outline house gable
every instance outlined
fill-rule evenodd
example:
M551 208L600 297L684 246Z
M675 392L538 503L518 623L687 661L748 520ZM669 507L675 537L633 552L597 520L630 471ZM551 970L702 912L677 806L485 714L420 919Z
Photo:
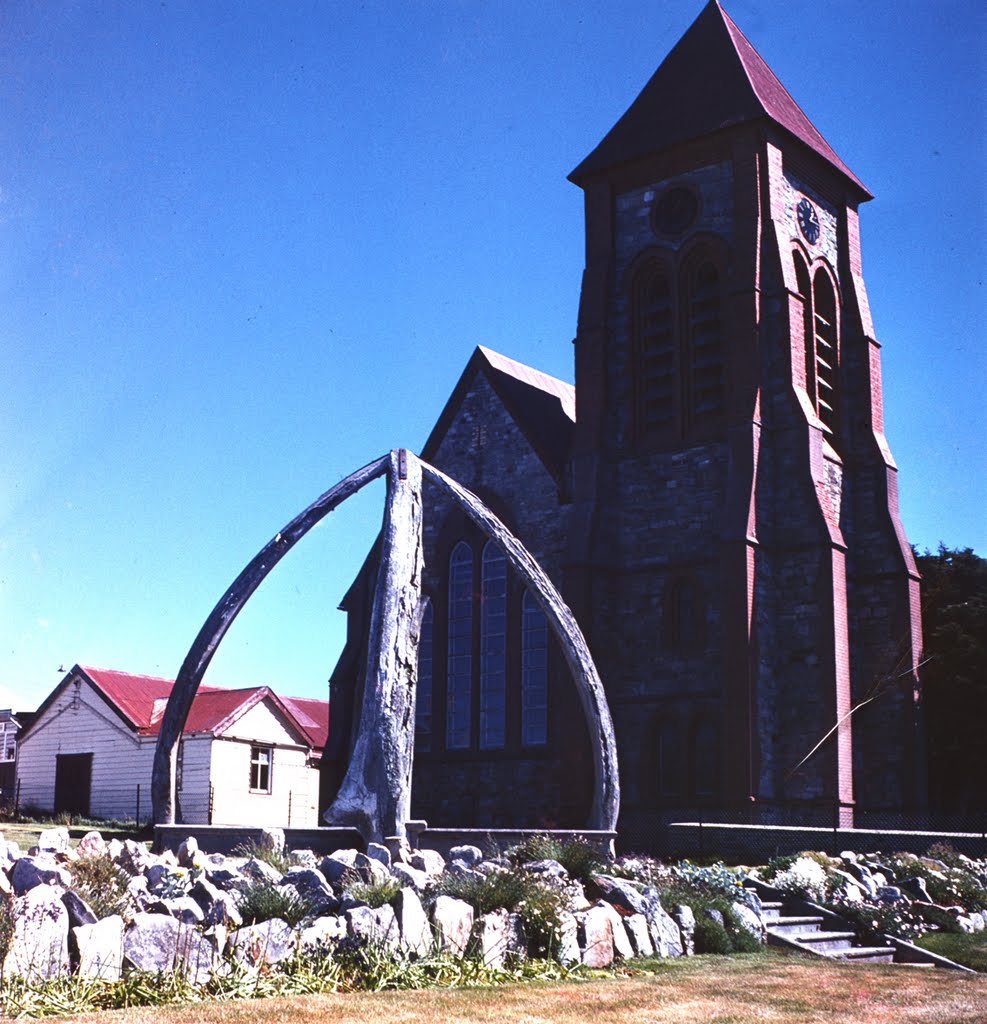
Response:
M216 730L217 737L226 740L238 740L260 744L309 747L308 739L268 692L244 707Z

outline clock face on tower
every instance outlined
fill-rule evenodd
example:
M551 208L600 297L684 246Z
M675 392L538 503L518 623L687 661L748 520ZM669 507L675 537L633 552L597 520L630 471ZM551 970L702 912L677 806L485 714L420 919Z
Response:
M818 216L812 203L807 198L802 197L797 206L797 216L799 228L806 241L813 245L817 242L820 234L820 226Z

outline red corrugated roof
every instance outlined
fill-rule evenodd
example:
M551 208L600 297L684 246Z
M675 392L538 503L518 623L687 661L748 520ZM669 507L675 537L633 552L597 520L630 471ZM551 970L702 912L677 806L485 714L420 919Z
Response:
M668 55L628 109L601 142L568 177L578 184L592 175L734 125L767 117L786 130L834 166L869 198L870 193L825 140L717 0L711 0Z
M321 749L325 747L328 737L329 708L328 702L309 698L286 697L281 699L291 712L297 723L309 738L310 745L315 748Z
M253 687L234 690L200 685L189 712L184 729L185 733L214 732L227 725L266 697L271 698L293 722L311 747L321 749L325 745L328 729L328 702L310 698L281 698L267 687ZM155 735L159 732L161 719L168 698L174 685L174 680L84 666L77 666L139 735Z

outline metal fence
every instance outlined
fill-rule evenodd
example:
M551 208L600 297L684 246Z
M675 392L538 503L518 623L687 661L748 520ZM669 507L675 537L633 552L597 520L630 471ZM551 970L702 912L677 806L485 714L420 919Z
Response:
M693 857L762 864L773 857L813 848L834 855L849 849L859 852L909 852L923 855L942 847L976 858L987 858L987 811L951 812L873 808L822 801L760 801L739 806L696 806L623 813L618 834L618 852L646 853L664 857Z

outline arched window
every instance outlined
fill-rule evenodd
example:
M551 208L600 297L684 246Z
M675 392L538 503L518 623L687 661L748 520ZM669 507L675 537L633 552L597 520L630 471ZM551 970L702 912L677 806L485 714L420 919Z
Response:
M814 322L812 307L812 297L811 286L808 268L800 255L796 253L794 258L798 291L803 303L803 329L805 357L806 390L814 409L816 406L815 363Z
M635 426L638 438L659 437L676 432L679 418L678 355L675 327L675 308L669 279L663 268L652 264L642 269L635 281L632 298L633 337L634 349Z
M702 435L714 428L723 414L723 365L720 278L718 270L712 262L704 261L688 275L686 310L688 321L688 362L689 374L686 404L690 426Z
M544 745L547 741L548 698L548 628L544 613L530 593L526 590L522 598L521 667L521 741L524 746Z
M829 275L821 268L816 271L813 281L813 320L814 324L816 404L818 415L831 441L837 432L836 380L838 355L837 340L837 314L835 293Z
M427 752L431 750L432 736L433 652L433 626L434 618L432 604L428 602L422 618L418 654L418 674L416 694L415 733L415 750Z
M837 305L835 292L829 275L820 267L810 279L810 270L802 258L797 252L794 257L798 291L803 303L803 327L805 355L806 392L831 444L835 444L838 427L837 386L838 364Z
M479 715L479 745L481 749L494 749L504 747L506 727L506 639L507 609L507 569L505 556L493 542L488 542L483 549L481 564Z
M465 542L459 542L452 551L449 564L448 607L448 643L446 721L446 746L450 749L469 748L471 741L472 684L473 656L473 552Z

